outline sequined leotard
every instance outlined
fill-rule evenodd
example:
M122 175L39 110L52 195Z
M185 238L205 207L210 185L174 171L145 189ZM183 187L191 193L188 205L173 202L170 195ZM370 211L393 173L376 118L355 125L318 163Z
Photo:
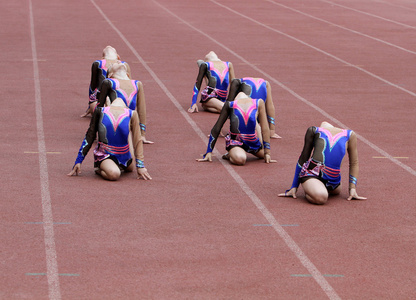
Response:
M258 99L262 99L265 103L267 99L267 91L266 82L264 79L260 78L244 77L246 78L241 78L240 81L243 86L242 88L243 92L250 96L252 98ZM247 88L249 91L246 92L245 88ZM244 87L245 84L248 87Z
M93 62L91 69L91 79L89 89L89 102L93 102L97 101L98 97L97 95L99 91L101 84L106 77L107 79L107 76L108 68L113 64L108 62L105 58L101 60L97 60ZM124 63L126 62L121 62Z
M296 169L294 179L291 188L298 187L300 183L311 177L317 178L323 182L329 190L333 190L337 188L341 181L341 176L340 171L342 161L346 153L347 145L352 133L351 130L344 129L336 134L332 134L328 129L320 127L309 127L305 136L305 143L304 148L299 158ZM358 157L350 157L350 175L357 177L358 171Z
M228 97L228 101L233 101L236 96L240 91L252 98L259 99L263 99L266 105L266 111L269 124L271 130L275 130L275 111L274 104L272 100L267 101L269 95L269 99L272 96L267 94L272 91L268 91L268 82L262 78L244 77L245 78L234 79L231 83Z
M212 152L218 137L220 131L228 116L230 117L230 132L226 137L226 148L228 152L233 146L241 146L246 152L254 154L263 148L256 132L256 121L258 113L260 99L251 99L252 103L250 107L245 111L239 106L239 100L225 102L224 106L216 123L211 131L211 132L206 153ZM270 138L263 136L266 153L270 153Z
M228 88L230 79L229 76L229 62L221 62L225 68L221 71L215 67L216 62L205 62L201 64L199 68L199 72L194 88L193 93L192 102L191 106L196 104L198 95L200 90L203 78L205 77L209 80L207 86L201 93L201 102L205 102L212 98L216 98L224 102L225 102L228 94Z
M136 80L123 80L132 86L133 91L129 94L124 90L120 87L120 80L112 78L107 78L102 82L101 89L98 100L98 107L103 107L106 101L106 98L109 97L111 102L117 98L121 98L130 109L136 110L139 116L141 133L144 136L146 132L146 106L143 92L141 99L139 96L139 85L140 81Z
M139 81L135 80L131 80L130 82L133 88L133 91L129 94L127 94L127 92L120 88L120 81L116 79L110 78L106 80L110 81L112 86L112 90L114 90L116 94L116 98L122 98L125 103L127 107L135 111L137 104L138 87L137 85ZM113 100L115 99L110 99Z
M107 107L103 108L97 108L94 112L88 129L77 156L75 164L82 163L93 143L98 132L98 144L94 151L94 164L97 168L104 159L110 158L120 166L124 168L128 167L132 161L129 145L128 137L131 130L136 159L144 162L143 149L143 144L139 130L137 130L138 126L138 117L136 112L127 108L117 107Z

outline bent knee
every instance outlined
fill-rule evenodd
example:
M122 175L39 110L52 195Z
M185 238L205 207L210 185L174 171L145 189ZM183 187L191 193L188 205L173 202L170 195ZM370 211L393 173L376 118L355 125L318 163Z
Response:
M111 181L115 181L119 179L120 177L120 171L114 170L107 170L105 173L104 178Z
M246 157L242 156L230 156L230 162L236 165L245 165L246 161Z
M307 194L306 197L309 202L315 204L322 205L327 203L328 199L328 194L324 193L317 193L313 195L311 195Z

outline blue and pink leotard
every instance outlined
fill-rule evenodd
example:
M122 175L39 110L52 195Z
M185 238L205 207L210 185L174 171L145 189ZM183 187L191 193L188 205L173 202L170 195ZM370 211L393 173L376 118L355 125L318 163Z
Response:
M118 166L125 168L129 166L132 161L128 138L130 131L132 132L135 146L135 154L137 159L143 162L143 149L141 139L140 131L134 129L138 124L138 119L137 114L133 114L133 111L127 108L118 108L121 112L115 117L111 110L111 106L102 108L98 107L94 112L88 129L77 156L75 164L82 163L91 147L98 132L98 142L94 152L94 164L97 168L102 161L108 158L112 159Z
M293 182L291 188L298 187L299 184L312 177L317 178L323 182L329 190L333 190L337 188L341 181L341 176L340 171L342 161L346 153L347 143L349 141L352 131L345 129L334 135L327 128L315 127L309 127L305 136L305 145L301 155L300 156L297 165Z
M258 152L263 147L256 133L256 121L259 103L260 99L251 99L252 104L245 112L240 106L237 100L229 102L228 100L224 105L217 122L214 126L211 132L206 153L212 152L217 140L220 131L228 116L230 117L230 132L226 137L226 147L227 151L236 146L242 147L246 152L254 154Z
M205 102L212 98L216 98L224 102L226 101L228 93L229 79L229 62L220 62L224 64L224 70L222 71L216 68L214 62L205 62L200 65L199 69L199 73L193 90L192 102L191 106L197 103L197 99L201 86L203 78L205 77L209 80L207 86L201 93L201 102Z

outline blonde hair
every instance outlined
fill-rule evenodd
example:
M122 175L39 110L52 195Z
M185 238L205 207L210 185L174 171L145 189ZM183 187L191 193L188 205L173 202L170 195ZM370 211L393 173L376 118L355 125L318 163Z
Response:
M129 79L128 76L128 69L125 63L119 62L117 62L113 64L108 68L108 77L110 78L125 79Z
M111 46L106 46L103 50L102 57L108 59L112 60L116 60L118 59L118 55L116 49Z
M205 57L205 61L218 61L220 60L216 53L214 51L210 51Z
M331 124L325 121L323 121L320 125L319 127L328 128L332 128L335 127Z

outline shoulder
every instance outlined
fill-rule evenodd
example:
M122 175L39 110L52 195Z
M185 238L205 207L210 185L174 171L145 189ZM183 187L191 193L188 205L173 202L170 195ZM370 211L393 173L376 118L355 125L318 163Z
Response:
M94 111L92 117L95 118L93 117L98 118L104 111L104 107L99 107L97 106Z
M200 69L208 69L210 64L209 62L202 62L199 66Z
M313 135L318 131L318 127L314 126L310 126L307 130L306 132L307 136L308 134Z
M103 80L102 85L112 86L113 82L114 82L113 79L109 78L107 78Z
M351 139L356 140L357 138L357 137L356 133L352 130L347 130L347 136L349 136L350 141Z
M134 84L135 83L138 88L139 86L139 88L143 86L142 82L138 80L134 80Z
M133 119L137 119L139 118L138 114L136 110L128 109L130 113L131 118Z
M97 60L93 62L91 67L93 68L91 69L99 69L101 65L101 61L99 60Z

